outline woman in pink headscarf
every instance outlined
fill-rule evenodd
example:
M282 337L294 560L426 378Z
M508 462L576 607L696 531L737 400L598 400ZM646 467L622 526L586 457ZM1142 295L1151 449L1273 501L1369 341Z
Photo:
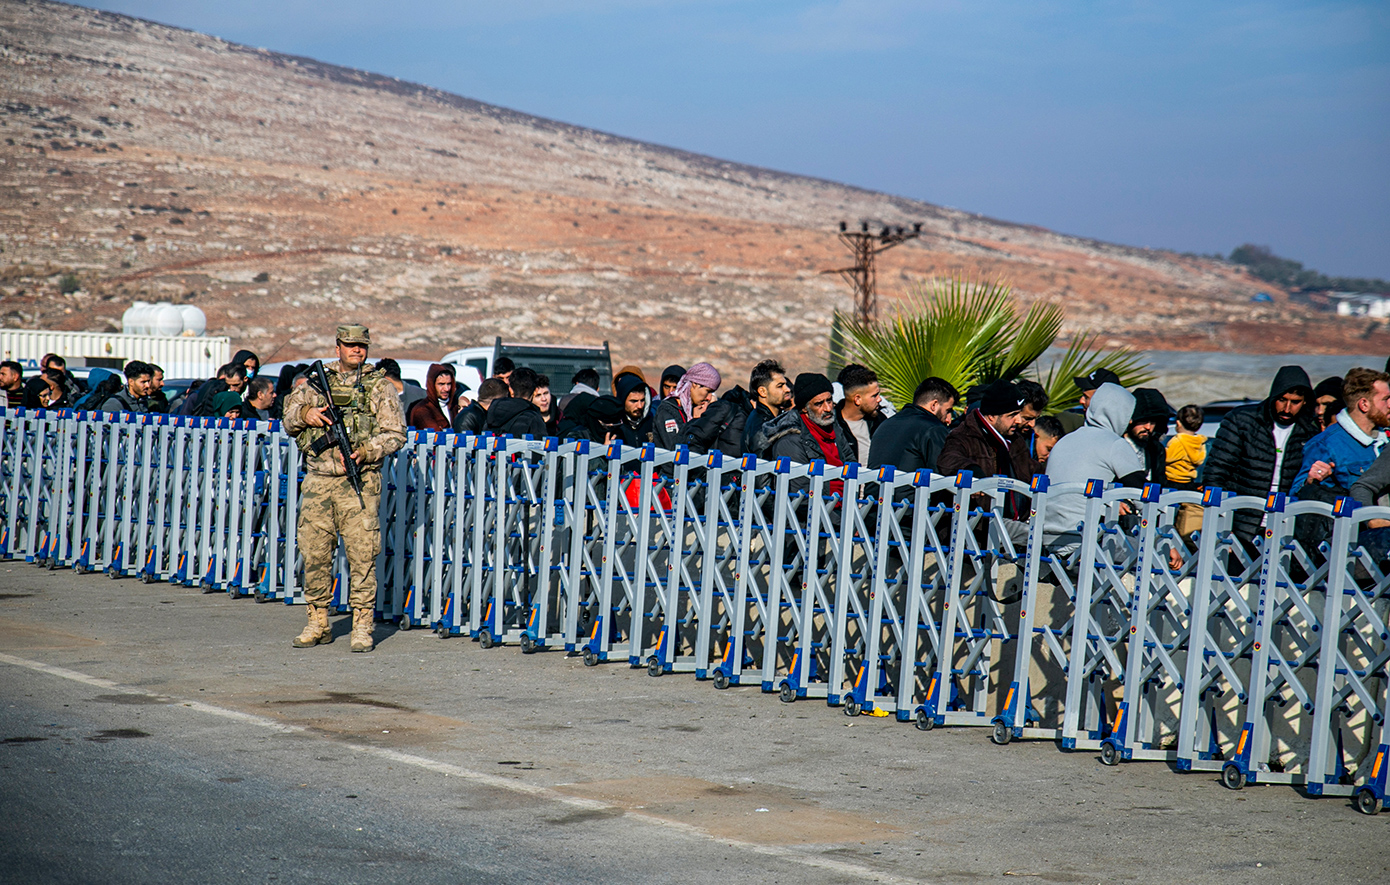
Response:
M701 362L690 367L679 382L674 395L662 400L655 411L653 423L653 441L657 447L670 450L686 442L686 425L701 414L713 400L713 395L722 383L720 373L709 363Z

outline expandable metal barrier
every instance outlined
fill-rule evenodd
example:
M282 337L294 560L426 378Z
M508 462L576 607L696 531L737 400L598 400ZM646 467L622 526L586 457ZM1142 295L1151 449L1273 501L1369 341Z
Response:
M656 676L685 671L720 688L752 683L788 702L819 697L851 714L895 715L925 731L941 726L983 726L997 745L1031 737L1098 753L1105 764L1162 760L1180 771L1214 771L1229 788L1268 783L1298 784L1310 795L1348 795L1367 814L1384 804L1390 765L1390 570L1361 543L1373 520L1390 520L1390 508L1256 498L1087 483L1052 487L1044 475L1031 482L796 463L549 439L537 441L412 430L383 468L377 617L446 637L467 634L484 647L515 643L526 653L560 647L592 666L619 658ZM0 557L294 604L303 599L296 529L302 458L277 422L11 409L0 413ZM1065 496L1082 497L1086 511L1068 547L1050 546L1042 530L1049 506ZM1294 527L1309 519L1331 522L1330 538L1305 550ZM1180 507L1201 507L1201 530L1183 539L1174 528ZM1260 535L1242 539L1232 528L1240 510L1261 513ZM346 563L339 549L334 602L346 604Z

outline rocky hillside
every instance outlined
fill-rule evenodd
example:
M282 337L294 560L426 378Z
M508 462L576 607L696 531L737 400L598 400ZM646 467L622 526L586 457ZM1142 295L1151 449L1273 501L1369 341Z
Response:
M741 376L754 359L777 354L796 370L823 365L831 310L850 306L845 284L821 271L848 261L834 233L838 221L923 225L923 238L884 255L878 277L886 305L923 276L956 272L1009 279L1025 299L1057 299L1067 306L1070 329L1101 328L1112 341L1168 349L1377 352L1390 342L1378 327L1313 312L1277 293L1272 305L1250 302L1263 285L1217 262L1081 239L844 185L732 163L541 119L383 76L227 43L214 37L58 3L5 0L0 10L0 322L27 328L108 329L136 298L193 302L208 314L209 329L278 359L323 351L337 322L348 317L373 326L381 353L426 358L498 336L541 342L612 343L615 360L653 367L705 358Z

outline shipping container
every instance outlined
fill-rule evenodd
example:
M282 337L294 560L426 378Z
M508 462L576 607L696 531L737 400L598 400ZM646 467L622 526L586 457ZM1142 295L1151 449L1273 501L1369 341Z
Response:
M71 367L91 366L120 370L128 360L139 360L156 364L164 370L166 378L208 378L230 360L230 339L226 337L173 337L103 333L0 329L0 353L3 359L19 361L27 369L37 369L43 356L52 353L63 356Z

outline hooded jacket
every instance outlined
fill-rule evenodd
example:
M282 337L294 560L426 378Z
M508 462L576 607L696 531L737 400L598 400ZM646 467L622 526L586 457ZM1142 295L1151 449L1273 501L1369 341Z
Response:
M1278 456L1272 430L1275 424L1273 403L1287 392L1299 390L1309 399L1295 420L1285 446L1277 486L1278 491L1289 492L1302 466L1304 444L1317 433L1311 396L1312 390L1306 371L1296 366L1284 366L1276 373L1267 399L1260 403L1234 409L1224 418L1215 435L1204 469L1203 482L1205 486L1219 488L1231 494L1266 497L1274 483L1274 466ZM1235 514L1232 527L1236 535L1248 540L1258 532L1263 516L1257 511L1243 510Z
M1130 425L1154 421L1156 427L1152 436L1146 441L1142 442L1127 435L1129 441L1144 462L1148 480L1162 485L1167 483L1166 450L1161 441L1168 431L1172 410L1170 405L1158 390L1149 388L1138 388L1133 391L1136 400L1135 409L1130 419Z
M426 387L427 396L413 404L407 414L407 422L410 427L425 430L445 431L450 430L456 407L453 400L449 405L451 414L447 415L432 392L436 390L436 381L441 375L452 374L449 367L437 363L431 365L428 371Z
M1056 443L1048 459L1047 474L1052 486L1084 482L1092 479L1138 486L1143 482L1145 465L1123 434L1128 427L1136 404L1135 396L1116 384L1106 383L1097 389L1088 407L1085 424L1077 430L1066 434ZM1059 535L1076 532L1085 515L1085 497L1079 492L1060 495L1049 498L1044 525L1045 538L1049 541Z
M625 446L638 446L651 441L652 431L652 413L649 406L644 409L639 419L634 422L624 413L622 423L622 437ZM643 392L649 405L652 397L650 389L639 375L629 372L620 372L614 382L615 396L623 404L631 393L639 390Z
M249 359L255 359L257 367L256 371L258 374L260 363L259 357L253 352L249 350L243 349L237 351L231 359L230 364L245 368L245 362ZM247 370L248 380L255 375L249 370Z
M487 417L484 427L485 431L497 435L506 435L516 438L530 436L535 439L543 439L548 435L544 419L538 408L528 400L512 397L504 397L493 401L487 411Z

